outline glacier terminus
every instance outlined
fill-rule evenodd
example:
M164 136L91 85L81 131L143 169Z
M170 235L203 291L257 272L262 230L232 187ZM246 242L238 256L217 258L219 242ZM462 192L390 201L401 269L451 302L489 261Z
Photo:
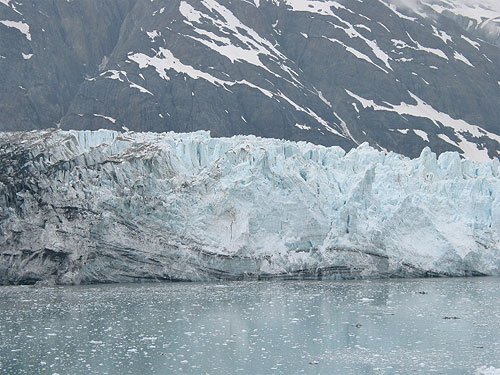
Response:
M109 130L87 131L50 130L3 133L0 142L0 284L69 284L163 280L224 280L290 278L334 279L443 276L500 275L500 163L497 158L483 163L461 158L458 153L446 152L438 157L426 147L416 159L375 150L365 143L347 153L339 147L245 136L213 139L206 130L186 134L122 132Z

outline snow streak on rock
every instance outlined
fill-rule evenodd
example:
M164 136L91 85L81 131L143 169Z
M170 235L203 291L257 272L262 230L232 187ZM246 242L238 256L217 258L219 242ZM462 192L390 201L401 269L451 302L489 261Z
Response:
M478 138L483 137L487 137L500 143L500 135L489 132L478 126L469 124L463 120L453 118L447 114L437 110L412 93L408 92L411 98L416 101L416 104L409 104L402 102L398 105L394 105L387 103L384 105L378 105L372 100L365 99L347 90L346 91L349 95L361 103L364 108L371 108L376 111L388 111L397 113L403 115L426 118L433 122L438 128L442 125L453 129L455 134L460 140L459 142L448 142L458 147L463 151L463 155L474 160L483 161L490 160L487 149L479 149L476 143L471 142L464 136L467 135Z
M183 0L180 5L180 12L186 18L185 22L193 26L195 31L201 37L190 37L222 55L226 57L234 63L235 60L244 61L269 71L269 69L261 62L260 55L273 57L278 60L285 58L269 41L263 38L254 30L245 25L230 11L216 1L203 0L201 3L210 13L219 15L219 17L214 17L196 10L191 5ZM222 37L205 29L200 29L192 23L201 24L206 20L210 26L216 26L222 34L227 35ZM235 43L230 37L237 39L239 43Z
M10 28L12 28L16 29L22 33L25 36L28 41L32 41L31 40L30 28L29 25L25 23L20 21L0 20L0 24L2 24Z
M215 85L221 86L225 88L235 85L245 85L258 90L267 97L272 98L275 96L283 99L292 106L295 110L306 113L326 129L326 130L342 137L343 135L331 127L328 122L323 119L309 108L304 108L297 104L292 100L280 92L274 93L251 83L245 80L231 81L220 79L208 73L199 70L184 64L169 51L160 47L160 51L155 56L151 57L141 53L132 54L128 56L130 60L138 64L141 69L151 66L155 68L162 79L170 80L167 71L172 70L176 72L185 74L194 79L203 79Z

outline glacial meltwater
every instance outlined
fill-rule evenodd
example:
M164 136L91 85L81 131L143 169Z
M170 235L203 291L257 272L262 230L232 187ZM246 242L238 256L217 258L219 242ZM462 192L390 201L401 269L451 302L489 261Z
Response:
M500 278L457 278L441 279L359 281L300 281L110 285L36 288L27 286L0 287L0 374L11 374L244 374L495 374L500 367Z

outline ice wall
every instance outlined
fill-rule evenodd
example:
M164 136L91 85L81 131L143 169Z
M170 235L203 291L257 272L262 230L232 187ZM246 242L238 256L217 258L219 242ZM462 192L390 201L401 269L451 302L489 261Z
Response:
M3 133L0 142L0 283L30 283L42 281L61 283L105 282L166 279L185 280L279 278L343 278L411 276L456 276L500 273L500 164L498 160L482 163L460 158L455 152L437 156L426 147L419 158L412 160L397 154L379 152L365 144L346 153L340 148L244 136L214 139L206 132L183 134L55 131Z

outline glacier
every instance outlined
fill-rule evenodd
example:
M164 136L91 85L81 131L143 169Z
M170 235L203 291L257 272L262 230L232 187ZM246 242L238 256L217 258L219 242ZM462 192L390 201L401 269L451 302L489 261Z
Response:
M500 163L497 158L483 163L461 158L458 153L448 152L438 156L426 147L418 158L411 159L395 153L377 151L365 143L347 153L341 148L249 136L213 138L205 131L184 134L120 132L107 130L89 131L52 130L0 133L0 284L68 284L170 280L336 279L490 275L500 275Z

